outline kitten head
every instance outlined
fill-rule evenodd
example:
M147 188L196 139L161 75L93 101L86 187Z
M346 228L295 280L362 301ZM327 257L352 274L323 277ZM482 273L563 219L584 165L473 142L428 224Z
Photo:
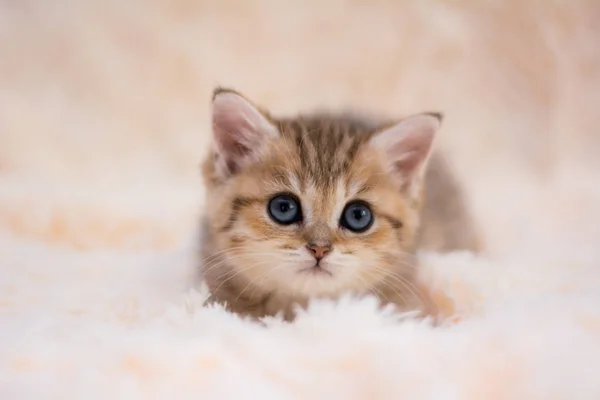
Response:
M212 106L213 148L203 167L207 193L206 205L212 257L205 267L214 271L220 265L231 269L219 275L228 279L239 279L249 291L288 293L297 296L333 296L345 291L366 292L379 289L388 281L410 272L410 254L417 227L423 177L435 135L441 120L440 114L416 114L395 123L375 126L351 117L324 115L284 119L274 118L235 91L218 88L214 94Z

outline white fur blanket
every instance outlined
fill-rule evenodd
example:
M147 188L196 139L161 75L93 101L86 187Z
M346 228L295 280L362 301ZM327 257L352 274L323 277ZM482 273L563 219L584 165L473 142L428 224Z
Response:
M567 242L538 240L538 246L503 258L475 258L468 254L423 255L422 276L440 300L452 323L442 328L377 312L375 302L344 299L338 303L317 303L293 325L272 321L266 329L217 309L201 308L205 293L202 288L194 289L192 276L197 260L189 240L165 250L133 251L114 247L98 250L75 249L6 233L0 236L0 397L4 399L50 398L195 398L210 399L233 398L412 398L591 399L600 397L600 265L599 248L584 244L577 235ZM61 218L38 211L18 213L16 205L11 214L14 232L31 218L30 224L56 237L64 227L53 225L52 218ZM79 226L75 220L70 228L83 237L94 229ZM119 235L116 221L112 235ZM161 219L159 206L154 219ZM91 217L79 211L79 218Z
M600 180L597 164L600 89L598 44L597 3L481 2L368 2L307 1L292 7L284 2L190 2L158 0L141 4L116 1L25 1L0 3L0 278L0 399L227 399L600 399ZM441 109L447 114L440 145L446 147L463 179L490 246L488 255L422 254L421 276L450 322L441 328L377 311L373 300L315 304L292 325L273 320L264 328L217 309L200 307L206 292L195 282L198 213L211 210L199 182L198 163L206 148L206 113L210 91L215 83L228 83L282 113L320 105L359 105L389 113ZM240 27L253 26L252 36Z

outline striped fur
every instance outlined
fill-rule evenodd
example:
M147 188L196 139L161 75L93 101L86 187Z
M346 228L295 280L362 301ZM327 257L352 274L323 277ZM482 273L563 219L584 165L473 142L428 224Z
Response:
M402 191L386 169L380 152L370 144L371 137L392 124L388 122L376 122L354 115L313 114L287 118L276 118L252 105L280 135L265 141L260 150L242 149L255 152L251 161L228 175L219 169L220 151L212 151L203 163L203 172L207 193L202 275L212 291L211 301L223 303L232 311L256 317L283 313L286 318L292 318L295 305L305 306L310 299L316 297L336 298L343 293L376 294L384 303L393 303L404 309L408 307L425 307L413 280L416 264L413 253L420 248L433 250L478 249L477 239L458 185L439 155L433 155L416 196ZM278 225L269 218L267 208L268 201L277 193L291 193L300 200L304 217L302 223L289 226ZM358 234L340 228L339 221L344 206L351 200L362 200L370 205L375 216L375 223L366 233ZM327 258L330 276L314 275L298 272L314 260L306 249L306 244L317 239L333 242L333 251ZM434 193L434 202L426 200L429 192ZM218 89L215 96L228 90Z

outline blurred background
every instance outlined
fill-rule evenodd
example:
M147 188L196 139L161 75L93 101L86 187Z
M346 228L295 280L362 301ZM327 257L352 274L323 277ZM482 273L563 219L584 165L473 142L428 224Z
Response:
M393 117L424 111L442 111L446 116L439 142L463 181L492 252L507 253L534 248L544 251L558 242L593 250L600 235L600 170L600 1L477 1L307 0L300 2L275 1L111 0L0 0L0 230L12 235L77 249L164 249L179 243L196 225L199 214L211 206L204 199L198 166L209 143L209 98L215 85L231 86L275 113L287 114L316 109L357 109Z

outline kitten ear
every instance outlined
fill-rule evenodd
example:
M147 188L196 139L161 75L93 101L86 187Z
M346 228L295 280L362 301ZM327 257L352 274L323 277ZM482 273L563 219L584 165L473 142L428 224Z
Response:
M384 129L377 133L370 139L370 143L381 151L384 155L389 172L399 184L402 190L413 196L418 194L431 151L434 139L443 118L441 114L433 113L424 113L408 117L394 125Z
M213 92L212 109L212 130L215 146L218 171L225 176L235 174L244 166L256 160L268 140L279 136L278 130L259 109L241 95L233 90L218 88Z

